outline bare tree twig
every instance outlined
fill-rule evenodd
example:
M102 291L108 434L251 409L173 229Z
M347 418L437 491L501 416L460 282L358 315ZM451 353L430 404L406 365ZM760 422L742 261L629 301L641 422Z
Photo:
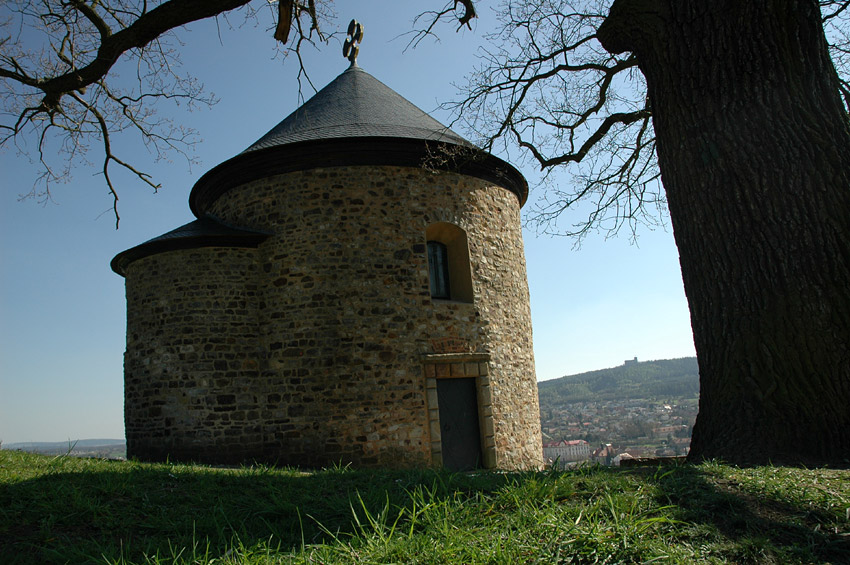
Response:
M451 14L457 14L458 3L462 5L464 9L464 13L455 16L459 25L456 31L460 31L465 26L471 30L471 19L478 17L473 0L451 0L442 7L442 9L434 11L424 11L418 14L414 19L414 30L407 32L412 36L405 49L414 48L419 45L422 40L429 37L436 37L434 30L441 22L445 21L447 16ZM423 27L417 27L421 21L425 21L427 25Z

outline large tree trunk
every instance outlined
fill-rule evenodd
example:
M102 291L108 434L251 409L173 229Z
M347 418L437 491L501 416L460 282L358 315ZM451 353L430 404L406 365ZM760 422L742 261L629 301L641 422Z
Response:
M826 48L816 0L616 0L599 38L610 52L633 51L646 78L657 138L658 155L690 308L701 378L700 407L692 441L691 459L718 458L737 464L785 463L847 465L850 454L850 122L839 97L837 78Z

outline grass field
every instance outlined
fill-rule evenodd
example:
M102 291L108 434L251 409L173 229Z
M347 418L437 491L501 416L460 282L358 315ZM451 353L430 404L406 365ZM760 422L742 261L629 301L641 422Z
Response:
M712 464L623 469L592 467L553 472L455 474L424 469L412 471L330 469L308 473L260 466L228 469L172 464L152 464L47 456L0 450L0 563L152 563L157 564L390 563L850 563L850 471L764 467L748 469Z

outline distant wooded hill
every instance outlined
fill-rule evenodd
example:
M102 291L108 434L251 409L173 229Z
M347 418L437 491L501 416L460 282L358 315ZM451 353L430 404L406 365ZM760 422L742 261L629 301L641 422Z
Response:
M699 377L697 359L692 357L678 359L650 361L644 362L628 362L622 366L583 373L545 381L538 383L541 405L559 405L589 401L601 401L679 397L697 397L699 393Z
M83 439L79 440L68 440L61 442L39 442L3 443L0 447L10 450L18 450L36 453L57 455L66 454L74 456L80 456L110 458L124 458L126 451L125 441L121 439Z

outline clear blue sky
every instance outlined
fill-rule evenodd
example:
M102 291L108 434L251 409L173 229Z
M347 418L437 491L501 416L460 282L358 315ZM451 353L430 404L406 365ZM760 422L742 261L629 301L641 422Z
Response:
M233 30L206 21L181 31L183 63L221 100L216 106L187 113L184 107L163 109L199 131L203 140L195 150L202 163L191 168L178 156L171 162L156 162L135 138L116 139L119 154L147 168L164 187L157 194L126 176L119 175L121 227L115 231L110 198L96 166L78 166L71 183L53 187L53 200L45 203L17 198L31 189L38 169L13 150L0 153L0 396L0 441L5 443L123 436L123 355L125 340L124 280L108 268L114 254L191 221L187 198L194 181L205 171L246 148L299 105L294 61L275 58L271 33L249 25ZM695 355L676 248L670 231L640 231L637 247L626 236L605 240L602 235L590 236L579 250L573 250L571 240L524 234L531 296L537 376L539 381L620 364L636 355L641 361ZM339 21L346 23L354 16L365 24L365 35L359 65L445 124L450 118L437 105L456 96L454 87L475 64L474 51L492 20L485 11L473 31L442 30L440 42L430 41L402 54L408 39L396 36L410 29L415 5L385 0L337 3ZM307 60L313 81L320 89L348 66L334 40ZM89 157L96 165L102 159L95 146ZM535 171L523 169L531 180ZM530 202L540 195L533 191Z

